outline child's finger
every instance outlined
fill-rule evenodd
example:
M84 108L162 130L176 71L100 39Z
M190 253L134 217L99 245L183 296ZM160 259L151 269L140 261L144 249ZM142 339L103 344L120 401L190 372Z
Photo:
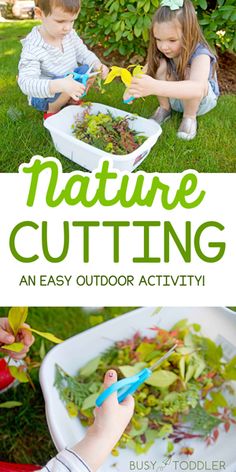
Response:
M105 375L104 380L103 387L104 385L104 390L111 386L113 384L117 381L117 373L115 370L111 369L107 371ZM113 394L109 395L109 397L105 400L104 404L107 406L108 406L115 401L117 402L117 394L115 391Z
M132 395L128 395L123 401L121 404L121 405L130 410L130 412L131 416L132 416L134 408L134 399Z
M9 344L14 343L15 339L13 335L10 333L6 331L0 327L0 344Z

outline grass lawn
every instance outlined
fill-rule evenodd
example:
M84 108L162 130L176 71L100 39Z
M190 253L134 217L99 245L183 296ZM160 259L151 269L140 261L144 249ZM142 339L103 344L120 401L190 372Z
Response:
M21 384L5 393L0 395L0 403L7 401L13 400L22 402L22 406L12 409L0 409L0 461L35 464L44 465L56 452L47 427L45 415L44 400L41 391L38 379L38 369L31 370L31 376L34 382L36 390L34 391L29 384ZM109 308L103 309L98 313L90 313L78 308L66 308L30 308L27 322L33 327L42 331L48 331L53 333L60 338L65 339L73 335L85 330L98 323L107 320L130 310L132 308ZM40 357L39 353L42 340L43 339L36 335L36 340L30 351L30 355L33 361L40 361ZM0 316L6 316L7 312L7 308L0 308ZM45 341L46 351L52 347L52 343Z
M42 114L27 105L27 99L21 92L16 83L17 66L21 48L20 39L28 33L36 22L32 21L10 22L0 23L0 53L1 57L0 100L0 125L1 145L0 172L17 172L19 165L23 162L28 162L33 155L38 154L45 156L54 156L59 158L62 163L64 171L69 172L81 168L62 156L54 148L49 134L43 126ZM164 125L162 134L157 143L139 169L149 172L181 172L186 169L193 168L200 172L236 172L236 140L233 126L236 114L236 96L225 95L220 97L217 107L207 115L199 118L199 133L194 141L186 142L177 139L176 133L181 117L176 112L171 120ZM157 100L152 96L144 100L140 99L130 106L122 104L122 96L124 87L121 83L117 82L107 86L106 93L102 95L96 91L91 91L88 95L87 99L130 111L149 118L157 106Z

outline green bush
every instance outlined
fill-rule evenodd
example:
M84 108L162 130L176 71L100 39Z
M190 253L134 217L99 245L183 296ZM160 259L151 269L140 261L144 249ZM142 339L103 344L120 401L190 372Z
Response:
M105 51L103 56L108 56L111 52L116 52L129 58L133 55L146 56L149 33L152 17L159 4L159 0L83 0L81 13L77 21L77 29L88 45L93 46L101 44ZM213 47L218 46L225 50L227 49L236 50L236 38L235 23L236 17L235 0L193 0L198 16L206 38Z

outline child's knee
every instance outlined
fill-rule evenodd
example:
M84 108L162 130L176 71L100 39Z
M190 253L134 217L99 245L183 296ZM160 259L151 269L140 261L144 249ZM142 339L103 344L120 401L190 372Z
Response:
M167 76L167 62L164 58L160 60L160 64L157 70L156 74L156 78L160 80L166 80Z

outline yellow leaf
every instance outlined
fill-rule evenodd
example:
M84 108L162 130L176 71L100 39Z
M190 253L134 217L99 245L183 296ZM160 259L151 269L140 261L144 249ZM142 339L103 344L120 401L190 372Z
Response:
M14 336L16 336L19 330L25 321L26 321L28 313L28 308L26 307L13 307L9 310L8 319L8 320L14 334Z
M28 330L37 334L46 339L47 339L52 342L58 344L62 342L64 341L58 338L52 334L51 333L43 332L36 330L32 328L27 328Z
M126 69L122 69L121 72L121 78L124 84L128 87L130 86L132 80L132 76L130 72Z
M20 342L16 343L14 343L6 345L1 346L1 349L12 351L18 353L16 352L20 352L24 347L24 344Z
M15 366L9 366L9 370L10 370L12 376L18 380L18 381L22 383L26 383L30 381L29 380L27 374L24 370L21 370Z
M142 72L143 66L138 65L134 68L133 72L133 76L141 75L144 73Z
M104 81L104 85L111 83L114 79L115 77L119 77L121 74L121 68L115 66L110 69L112 69L107 76L106 80Z

